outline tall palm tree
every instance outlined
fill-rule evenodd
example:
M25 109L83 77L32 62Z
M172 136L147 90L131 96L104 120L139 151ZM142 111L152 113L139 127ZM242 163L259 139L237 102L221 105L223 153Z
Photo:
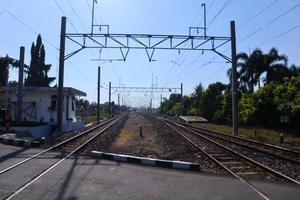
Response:
M241 86L244 86L248 91L253 92L254 90L254 86L259 82L261 74L263 73L264 59L263 53L260 49L255 49L249 56L245 53L239 53L237 56L237 60L238 74L240 81Z
M266 72L265 83L278 82L284 81L283 80L283 78L289 76L289 70L287 66L287 63L288 59L286 55L280 55L279 56L278 51L276 48L272 48L269 52L269 53L264 55L265 59L264 70Z

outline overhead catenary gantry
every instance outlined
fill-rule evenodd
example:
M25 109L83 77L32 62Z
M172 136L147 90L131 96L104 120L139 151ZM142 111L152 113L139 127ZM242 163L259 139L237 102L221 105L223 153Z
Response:
M119 101L120 96L119 95L121 93L142 93L146 94L148 93L152 95L146 98L150 100L150 109L152 109L153 105L153 101L155 98L153 95L153 93L161 93L159 94L166 93L175 93L180 92L181 104L181 113L182 115L183 107L183 84L181 83L180 87L157 87L157 84L154 88L152 84L152 87L130 87L124 85L122 86L114 86L116 87L111 86L111 82L109 82L109 101L108 116L111 117L111 95L118 92L118 104L120 104ZM160 98L162 102L162 96L158 97ZM112 91L113 89L113 93Z
M179 35L169 34L165 35L157 34L127 34L111 33L108 25L94 25L94 6L97 1L93 0L92 19L91 33L66 33L66 17L62 17L61 22L60 50L59 67L58 101L57 122L57 131L61 133L62 127L63 95L62 90L63 86L64 66L64 61L79 52L85 49L119 49L122 57L120 60L126 61L126 59L131 49L142 50L146 52L149 61L152 61L154 53L158 50L196 51L211 51L216 53L227 61L232 63L232 88L233 134L238 135L237 120L237 85L236 62L236 51L235 22L231 21L230 25L231 37L215 36L207 36L206 19L206 8L205 4L201 4L204 10L204 23L203 27L189 27L189 35ZM66 39L78 45L78 49L65 55L65 41ZM223 54L218 49L231 41L232 54L230 58ZM199 30L203 30L203 36L200 36L194 33L199 31ZM95 28L98 28L99 32L95 33ZM101 33L104 29L105 33Z

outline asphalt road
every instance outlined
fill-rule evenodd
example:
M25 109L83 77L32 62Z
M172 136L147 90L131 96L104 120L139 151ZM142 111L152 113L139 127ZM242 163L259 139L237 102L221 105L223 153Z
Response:
M202 173L159 168L122 163L85 157L74 156L68 159L18 194L14 199L30 200L35 199L52 200L65 199L69 200L84 199L108 199L106 200L121 199L131 200L140 199L146 200L161 199L198 199L221 200L228 199L232 200L237 199L262 199L246 185L233 178ZM7 173L0 175L0 199L3 199L15 189L29 180L38 172L57 161L60 154L56 152L52 152L30 162ZM289 184L269 184L271 183L254 183L272 199L299 199L300 193L300 188ZM26 149L10 146L0 144L0 170L29 156L33 153L40 151L39 149Z

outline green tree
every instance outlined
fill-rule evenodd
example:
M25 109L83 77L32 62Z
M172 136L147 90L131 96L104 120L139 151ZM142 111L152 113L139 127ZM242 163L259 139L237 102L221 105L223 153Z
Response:
M288 59L286 55L280 55L279 56L278 51L276 48L272 48L269 52L268 54L265 54L265 58L264 71L266 72L266 76L264 81L267 83L276 82L282 82L284 78L289 76L289 71L287 65L287 63Z
M9 67L18 68L20 64L19 61L19 60L12 58L7 55L4 57L0 57L0 87L3 86L5 86L8 81L9 77ZM24 71L27 72L29 67L25 64L24 65Z
M222 83L218 82L212 84L210 84L204 94L201 109L202 107L202 112L204 117L208 120L213 120L214 115L221 103L223 93L226 88L226 85Z
M258 49L255 49L249 56L245 53L240 53L237 55L238 81L241 87L244 90L250 91L252 94L254 91L254 87L258 82L259 84L260 77L263 72L264 60L264 56L262 51ZM229 74L231 75L231 71Z
M25 86L40 86L47 87L56 79L53 77L48 77L48 73L51 67L51 65L47 64L45 64L45 53L44 44L43 46L41 35L38 35L36 42L36 44L32 43L31 50L31 60L28 75L26 79L25 80Z

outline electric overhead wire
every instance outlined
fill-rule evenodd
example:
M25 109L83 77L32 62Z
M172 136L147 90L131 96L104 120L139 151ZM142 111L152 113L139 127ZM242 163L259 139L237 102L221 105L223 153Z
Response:
M227 0L223 5L221 8L213 18L210 22L207 27L207 29L211 26L220 14L231 4L233 0Z
M164 80L166 76L172 77L171 73L173 73L173 70L176 68L176 65L180 66L184 61L190 53L190 50L189 52L185 51L184 52L175 62L174 62L172 67L171 70L170 70L163 76L162 80ZM215 2L215 0L213 0L211 4L209 6L207 10L207 14L209 11L212 7ZM171 78L168 78L170 79L166 80L164 85L168 85L168 82L169 84ZM199 24L204 20L204 16L200 19ZM194 21L193 24L196 20L196 19L192 20ZM182 58L182 59L180 62L179 60ZM187 46L187 44L184 45ZM176 73L177 69L176 71L174 73ZM185 55L183 54L186 53ZM182 69L181 72L183 71Z
M250 18L239 27L239 29L240 29L247 24L252 20L254 19L263 13L269 8L275 4L278 0L275 0L273 1L265 7L252 17ZM228 7L231 2L227 1L228 2L225 2L223 6L218 13L222 12L226 7ZM248 38L257 33L257 32L261 30L259 29L255 31L248 36L246 37ZM285 14L286 14L295 8L292 8L285 12ZM218 70L217 69L217 73L213 73L214 75L221 71L222 67ZM197 68L189 73L190 75L193 72L198 70ZM215 56L208 62L212 63L211 61L217 57ZM188 76L184 75L183 75L179 80L183 79L183 78ZM231 48L227 49L221 53L223 53L229 50ZM281 17L277 17L275 19L277 20ZM279 15L282 17L283 15L284 14ZM274 20L271 21L274 22ZM218 14L215 16L216 17ZM238 43L240 42L239 40ZM242 40L244 40L243 38Z
M67 0L68 5L70 6L72 10L75 14L76 17L80 23L82 27L86 30L88 30L88 29L84 23L83 22L81 18L78 13L69 0ZM92 49L88 49L91 55L95 58L96 58L95 53L94 55L93 51L90 50ZM76 32L78 32L77 30Z
M163 81L167 76L171 77L171 73L173 73L173 70L177 67L175 66L178 65L180 66L185 60L190 53L190 50L189 52L185 51L180 55L181 56L177 58L176 61L174 61L172 66L170 70L166 73L165 74L163 77L161 81ZM213 0L211 4L209 6L207 10L207 14L209 11L212 7L215 1L216 0ZM199 24L204 20L204 16L203 15L199 22ZM196 20L198 19L196 18L194 18L193 22L194 24ZM165 81L165 85L167 81L168 82L169 79ZM186 44L183 46L187 46L187 44ZM199 12L201 14L202 12L203 11ZM198 17L198 16L199 15L195 16ZM174 72L175 74L176 72L176 71Z
M93 83L93 81L92 81L88 78L87 77L75 64L70 61L69 62L83 77L91 83ZM63 9L59 4L57 1L58 0L54 0L55 4L57 7L61 12L64 16L67 16ZM78 30L73 23L68 17L67 20L70 24L72 28L73 28L75 32L78 32Z
M79 16L77 12L70 2L69 0L67 1L72 10L75 14L78 20L79 20L81 24L84 29L88 29L87 28L84 24L80 17ZM93 81L92 81L77 67L74 63L70 61L70 63L84 78L89 82L94 84ZM58 8L62 13L65 17L66 15L66 14L62 8L56 0L54 0L55 3ZM78 33L79 32L78 30L73 23L68 17L67 19L68 21L74 30L74 31ZM91 55L95 57L97 57L93 54L94 53L90 51ZM100 86L100 87L105 89L108 90L108 88L106 87ZM105 82L102 83L105 84Z
M255 44L255 48L256 48L267 43L277 39L299 28L300 28L300 24L299 24L295 26L275 36L260 43L256 45Z
M251 33L247 36L236 42L238 43L238 44L246 40L257 33L258 32L275 22L287 14L295 9L300 6L300 3L293 6L287 10L277 16L266 23L264 27L261 27L257 29L253 32ZM255 48L277 39L299 28L300 28L300 24L299 24L275 36L260 43L256 45L255 44ZM236 29L240 29L250 22L250 21L255 19L257 17L263 13L272 6L276 3L278 2L278 0L274 0L269 4L252 17L245 22L240 26ZM214 73L214 75L222 71L222 67ZM222 52L223 53L227 51L231 49L229 48ZM207 80L211 78L213 76L210 76Z
M88 30L86 26L81 19L77 12L74 8L70 1L68 0L67 1L68 5L70 6L72 10L75 14L76 18L77 18L81 25L84 29Z
M262 14L268 9L277 3L279 0L275 0L273 1L269 4L266 6L256 14L252 17L247 20L243 23L237 27L237 30L241 29L243 27L249 23L260 15Z
M113 74L117 80L117 77L119 77L116 71L115 72L115 67L113 63L114 62L109 62L112 68ZM92 14L92 9L88 1L86 0L85 0L86 4L87 5L89 9L91 14ZM104 50L105 50L108 57L108 60L111 60L111 57L107 49L105 47ZM97 24L98 24L97 20L95 17L94 20L96 23ZM102 25L102 21L100 17L100 21Z
M261 26L257 29L245 37L238 41L238 43L241 43L245 41L254 35L263 30L267 27L283 17L284 16L289 13L295 9L300 6L300 3L297 4L280 14L269 21L262 26Z
M262 31L266 25L267 24L271 25L269 24L273 23L278 20L289 12L290 12L299 6L300 4L296 4L296 5L284 12L274 18L267 23L265 25L260 27L251 33L247 35L247 36L243 38L238 40L237 43L238 44L242 43L260 31ZM260 15L264 12L269 8L275 4L278 0L275 0L269 4L257 13L257 14L250 18L237 29L241 29L245 25L255 18ZM223 51L220 53L224 53L231 49L232 48L228 48Z
M34 29L18 17L12 12L0 5L0 8L3 10L13 18L20 23L29 30L37 36L40 34ZM50 46L56 50L57 50L56 55L56 57L59 52L59 48L51 42L48 40L46 39L48 38L43 38L46 43L50 45ZM56 73L57 71L57 65L56 67Z
M27 28L29 30L36 35L39 35L39 33L30 26L23 21L13 13L2 6L0 4L0 8L12 17L17 21ZM49 44L52 47L57 50L59 50L59 48L57 47L51 42L45 38L44 37L45 42Z

